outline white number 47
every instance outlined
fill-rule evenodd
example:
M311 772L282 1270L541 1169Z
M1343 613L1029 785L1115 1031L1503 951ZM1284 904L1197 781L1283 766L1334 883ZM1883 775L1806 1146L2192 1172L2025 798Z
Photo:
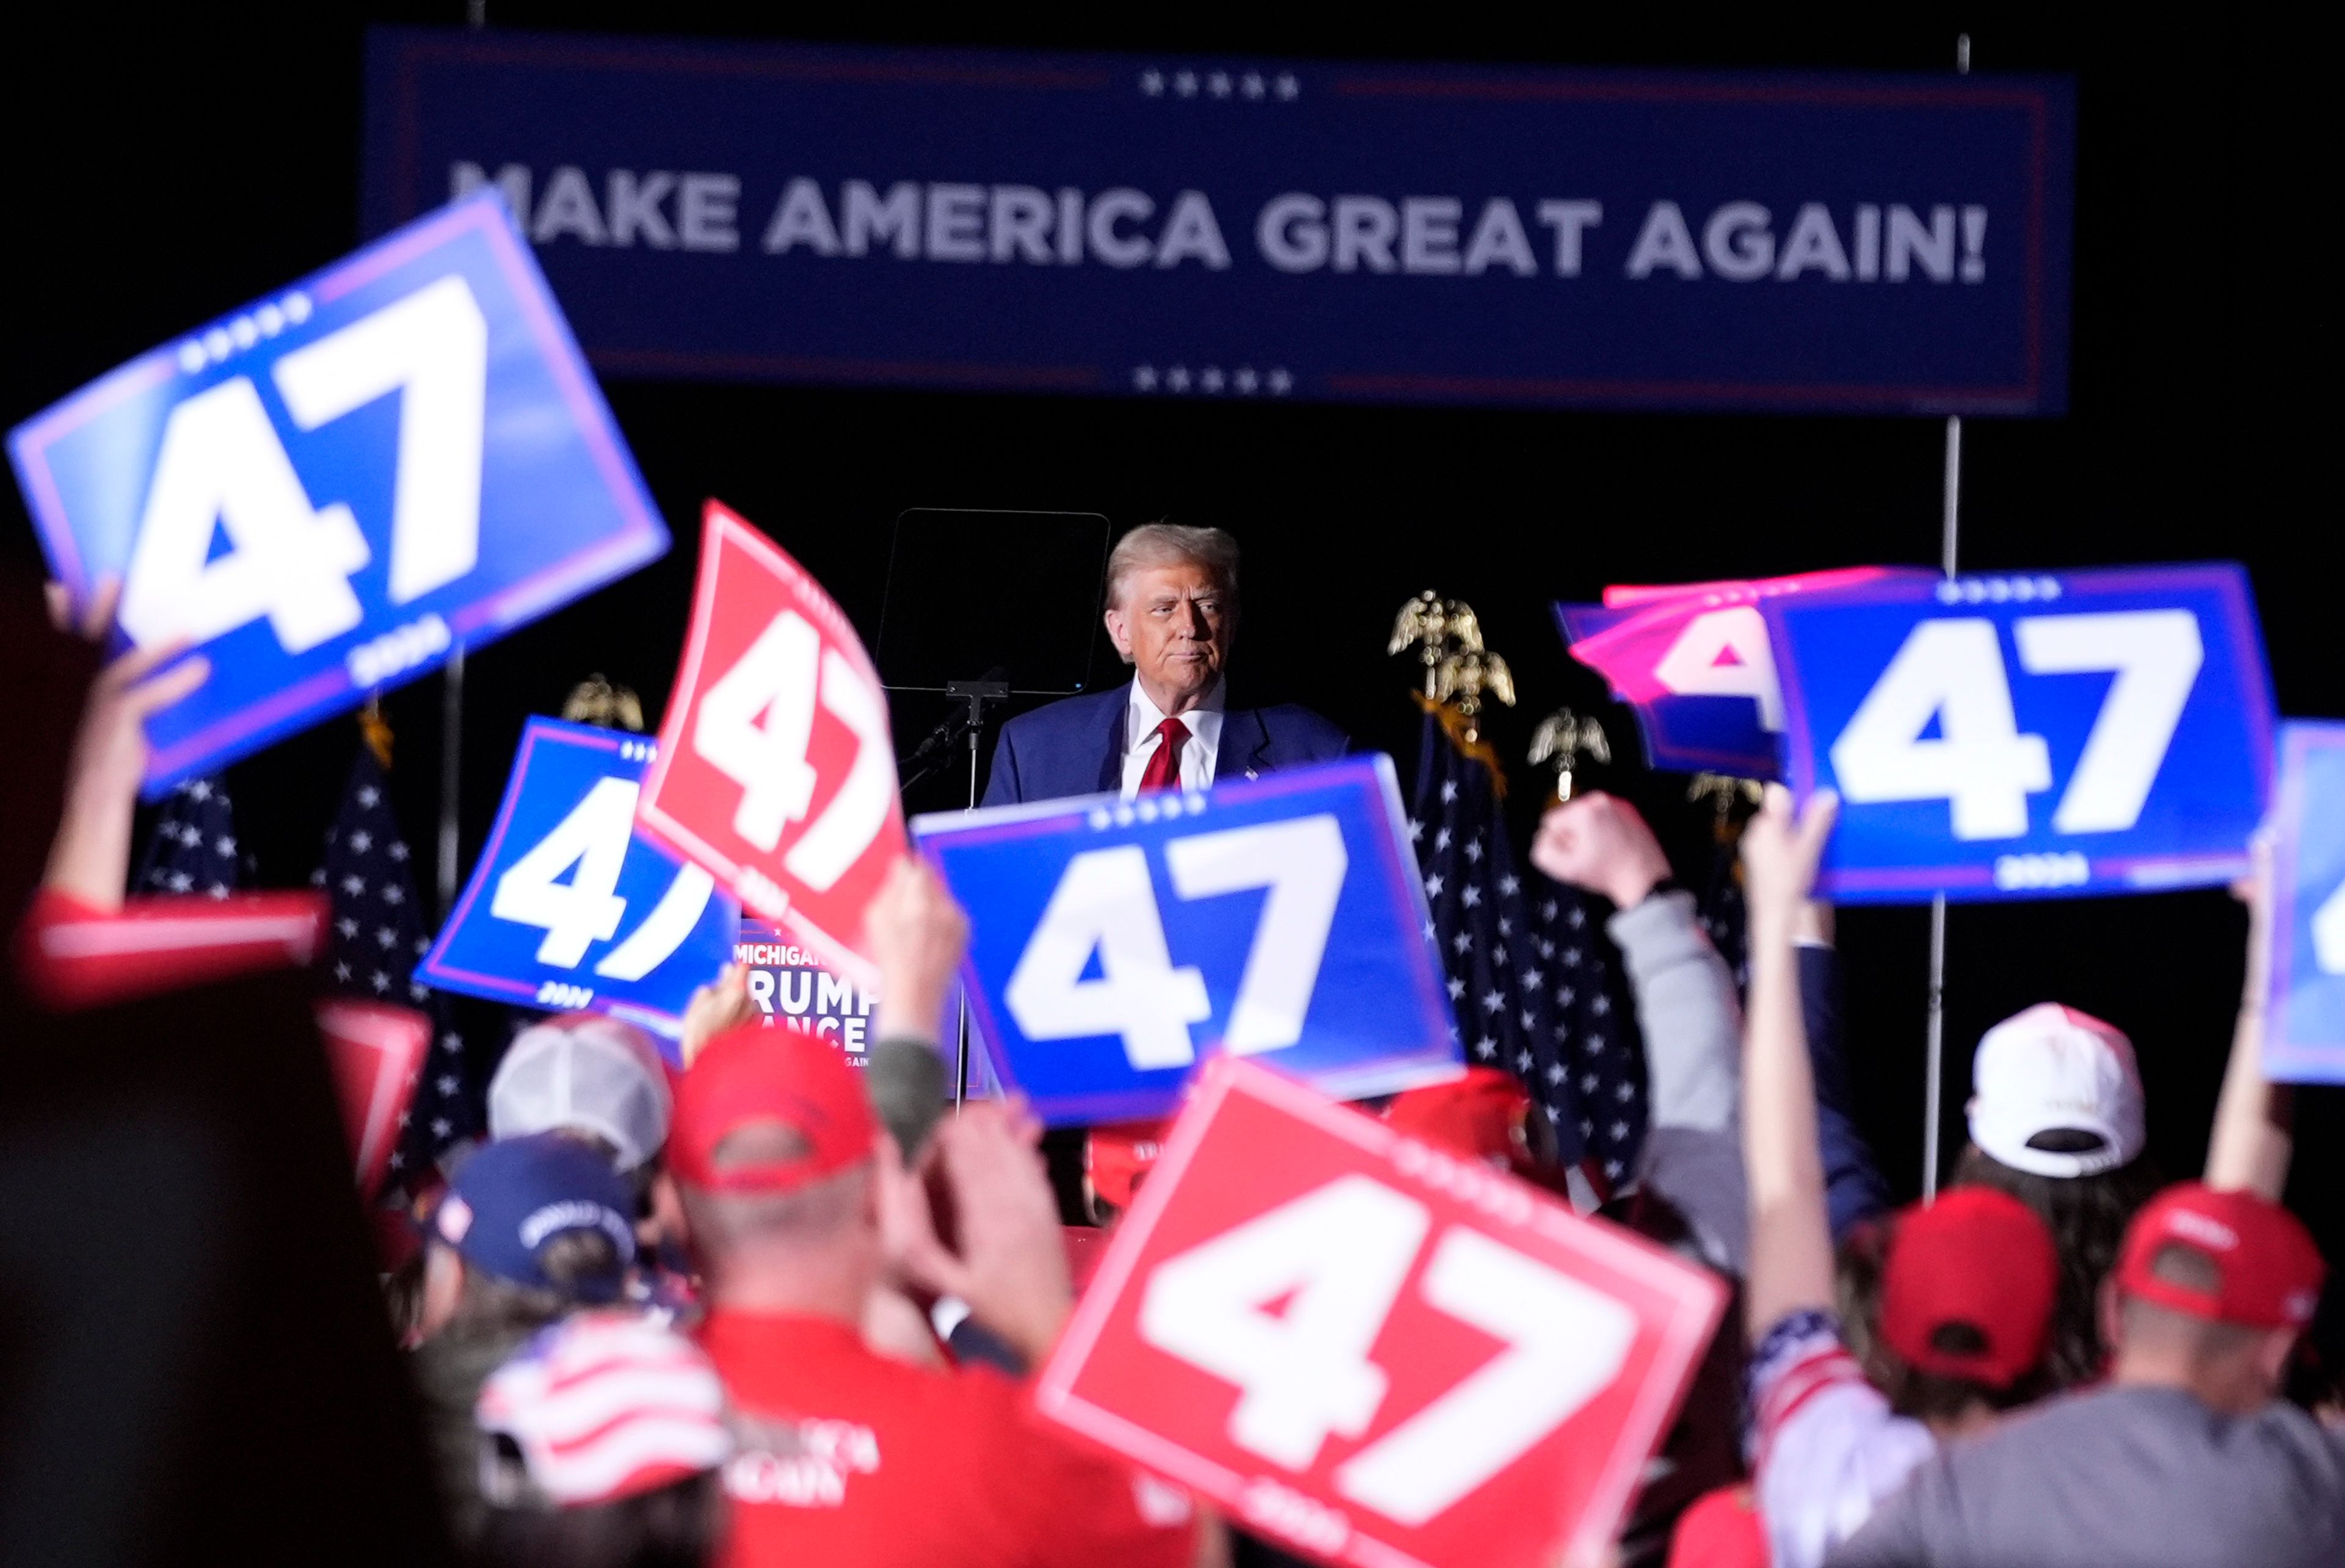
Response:
M594 944L615 936L628 904L615 890L630 845L639 785L631 780L605 776L558 824L499 876L491 905L492 917L543 929L536 960L553 968L574 969ZM713 878L696 865L682 866L650 914L594 967L595 976L624 981L640 980L673 954L697 924L713 892ZM569 872L568 884L556 880Z
M1080 853L1068 864L1005 988L1005 1003L1026 1037L1036 1041L1119 1036L1134 1069L1180 1067L1195 1060L1189 1026L1207 1020L1212 1009L1202 974L1195 966L1172 965L1143 847L1128 845ZM1163 851L1176 895L1188 901L1253 889L1268 889L1223 1034L1223 1048L1237 1056L1294 1046L1301 1037L1345 878L1348 857L1335 817L1323 814L1183 836L1168 841ZM1096 954L1099 977L1083 978Z
M883 699L856 665L837 649L825 649L817 629L795 610L778 612L735 664L707 688L694 723L689 743L697 754L743 788L731 825L739 835L760 852L774 851L788 824L808 815L818 779L808 755L817 703L853 733L857 750L839 789L782 857L789 874L817 892L828 889L857 863L886 824L895 790L888 722Z
M1226 1427L1232 1442L1296 1472L1310 1469L1329 1436L1357 1438L1372 1425L1390 1381L1371 1354L1431 1226L1425 1205L1363 1174L1341 1178L1166 1260L1150 1274L1137 1325L1146 1341L1241 1390ZM1439 1236L1418 1287L1426 1303L1508 1347L1335 1470L1332 1481L1341 1494L1409 1526L1421 1525L1480 1487L1613 1384L1636 1338L1637 1320L1628 1307L1468 1227L1451 1226Z
M298 654L359 627L366 612L350 581L373 556L349 505L313 506L249 376L237 376L179 403L168 414L123 586L119 621L142 647L181 635L204 642L266 616L286 652ZM387 587L391 604L403 605L470 573L477 563L488 338L484 316L464 278L448 275L277 360L272 377L286 410L301 431L314 430L393 392L401 394ZM212 555L216 528L232 548Z
M1987 618L1927 619L1914 628L1830 750L1842 796L1854 804L1946 799L1958 840L2022 837L2029 829L2028 795L2052 788L2051 757L2044 736L2019 732L1995 623ZM2012 626L2022 668L2030 674L2115 673L2050 825L2062 834L2123 831L2138 821L2204 660L2198 618L2188 610L2046 614L2018 619ZM1934 721L1940 733L1924 739Z

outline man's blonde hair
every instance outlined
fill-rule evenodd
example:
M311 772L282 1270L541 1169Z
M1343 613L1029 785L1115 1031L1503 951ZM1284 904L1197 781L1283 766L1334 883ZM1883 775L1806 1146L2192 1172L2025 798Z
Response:
M1136 527L1122 537L1108 558L1106 600L1110 608L1120 606L1125 582L1134 572L1193 561L1212 572L1224 592L1233 601L1237 598L1240 553L1235 539L1220 528L1186 526L1159 521Z

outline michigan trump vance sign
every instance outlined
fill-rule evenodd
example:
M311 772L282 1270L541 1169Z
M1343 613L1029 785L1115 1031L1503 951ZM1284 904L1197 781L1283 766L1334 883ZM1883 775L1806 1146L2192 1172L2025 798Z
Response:
M1692 74L869 49L381 29L370 41L364 213L371 231L487 185L502 190L599 369L618 373L1171 397L2051 414L2065 409L2075 89L2065 77Z

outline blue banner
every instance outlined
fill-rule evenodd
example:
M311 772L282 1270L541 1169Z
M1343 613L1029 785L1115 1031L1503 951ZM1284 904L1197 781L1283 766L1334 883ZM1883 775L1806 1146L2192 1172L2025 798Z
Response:
M2345 723L2290 722L2281 727L2279 773L2275 808L2273 949L2264 1063L2266 1077L2276 1082L2345 1082Z
M370 38L363 216L379 231L485 183L507 194L599 369L645 375L1172 397L2039 415L2065 410L2075 99L2068 77L1673 73L859 48L380 28Z
M1826 786L1841 794L1842 813L1819 879L1820 894L1844 902L1924 902L1934 895L1975 900L2138 891L2224 883L2240 875L2269 796L2273 718L2269 676L2246 573L2234 564L2208 564L1927 580L1888 578L1865 586L1762 602L1784 702L1786 780L1802 798Z
M13 430L9 452L53 572L82 603L102 578L121 578L120 632L139 647L187 638L210 659L211 676L190 698L148 720L147 797L440 665L453 648L487 642L665 552L669 538L537 267L494 197L478 197L419 222L260 302L125 365Z
M1390 762L1380 754L1283 773L1198 794L1152 794L1129 804L1110 796L919 817L913 831L969 914L973 935L966 971L970 1003L1005 1086L1023 1091L1053 1126L1162 1115L1173 1109L1197 1060L1218 1052L1250 1055L1338 1098L1365 1098L1455 1075L1462 1063Z
M636 1022L673 1042L693 989L714 979L732 957L739 907L701 868L681 861L633 830L641 778L657 746L651 737L533 717L526 725L498 814L469 883L418 973L431 986L524 1006L603 1011Z

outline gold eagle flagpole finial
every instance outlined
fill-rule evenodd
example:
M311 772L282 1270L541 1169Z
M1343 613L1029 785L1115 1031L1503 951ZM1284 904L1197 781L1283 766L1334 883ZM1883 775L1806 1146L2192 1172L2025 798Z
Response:
M1597 720L1578 714L1568 707L1558 709L1543 719L1534 732L1528 757L1531 764L1551 766L1556 775L1554 796L1558 803L1571 799L1576 772L1583 762L1608 765L1613 758L1609 738Z
M1452 651L1478 653L1485 651L1477 618L1471 607L1459 601L1443 599L1434 591L1426 590L1405 603L1396 617L1387 647L1388 654L1396 655L1414 644L1418 646L1426 696L1439 702L1437 669Z
M1755 811L1763 798L1763 786L1759 780L1705 771L1695 775L1688 788L1688 802L1711 801L1714 808L1713 835L1717 843L1722 845L1733 842L1740 831L1738 813L1746 817L1751 811Z
M598 672L574 687L563 703L561 717L568 722L590 723L639 733L645 729L641 702L633 689L614 684Z
M1511 707L1517 700L1511 672L1503 657L1485 646L1477 617L1470 605L1427 590L1405 603L1396 616L1386 651L1395 656L1415 645L1423 673L1422 703L1430 711L1443 711L1456 718L1460 744L1471 746L1479 742L1477 717L1485 695Z

